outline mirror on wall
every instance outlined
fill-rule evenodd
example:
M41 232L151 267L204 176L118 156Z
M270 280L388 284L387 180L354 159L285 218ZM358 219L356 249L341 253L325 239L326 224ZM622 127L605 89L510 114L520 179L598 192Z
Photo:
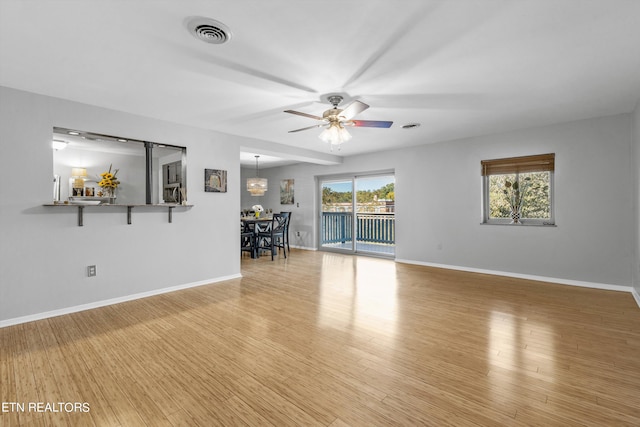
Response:
M128 205L178 203L186 199L186 147L158 143L105 135L65 128L54 127L52 144L53 158L53 200L62 202L66 201L91 204L124 204Z

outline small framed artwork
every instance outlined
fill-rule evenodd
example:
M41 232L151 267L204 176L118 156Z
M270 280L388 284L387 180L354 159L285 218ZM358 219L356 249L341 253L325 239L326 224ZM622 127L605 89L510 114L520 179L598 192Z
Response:
M205 192L214 192L227 193L227 170L205 169L204 184Z
M73 197L82 197L84 194L84 188L74 187L72 193Z
M85 196L88 197L94 197L95 193L94 191L94 187L85 187Z
M280 181L280 204L294 204L294 179L285 179Z

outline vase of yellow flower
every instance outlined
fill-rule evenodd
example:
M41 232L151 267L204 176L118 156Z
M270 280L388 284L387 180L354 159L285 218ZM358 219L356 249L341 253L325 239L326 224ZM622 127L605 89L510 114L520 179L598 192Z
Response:
M108 171L100 174L100 179L97 186L101 187L100 197L104 197L109 199L108 204L115 204L116 194L116 190L120 182L117 178L117 174L120 169L115 169L112 173L112 164L111 164Z
M253 205L252 208L255 214L255 218L259 218L264 210L264 208L260 205Z

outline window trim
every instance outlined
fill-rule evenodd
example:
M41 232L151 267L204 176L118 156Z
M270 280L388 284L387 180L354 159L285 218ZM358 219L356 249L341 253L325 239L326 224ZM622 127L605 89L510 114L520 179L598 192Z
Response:
M550 153L537 155L485 160L481 161L482 188L482 224L512 225L510 218L491 218L489 204L489 179L490 175L529 173L530 172L549 172L549 188L550 218L524 218L521 225L548 226L555 226L555 200L554 196L555 190L554 176L555 166L555 153Z

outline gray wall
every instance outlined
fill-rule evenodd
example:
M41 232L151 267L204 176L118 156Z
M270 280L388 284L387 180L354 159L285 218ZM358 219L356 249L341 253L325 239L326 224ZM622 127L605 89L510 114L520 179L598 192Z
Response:
M634 188L634 196L633 194L634 203L635 239L635 256L633 268L634 274L634 287L636 291L636 298L640 305L640 100L635 109L633 117L634 124L633 139L633 152Z
M270 179L270 190L261 203L277 209L277 184L280 179L295 178L295 196L301 207L293 208L292 231L301 230L301 237L292 240L296 245L315 248L317 244L313 232L317 225L314 176L352 172L358 173L393 169L396 173L397 260L437 264L608 285L631 286L634 266L634 229L637 218L633 213L633 199L627 183L632 181L633 167L630 154L632 145L632 115L623 114L501 134L346 158L340 166L321 166L306 164L262 170L261 175ZM518 227L481 224L481 191L480 160L543 153L556 152L555 195L557 227Z
M240 272L237 232L239 209L257 203L274 210L292 210L292 245L316 248L316 176L396 170L397 259L621 286L638 285L640 234L638 230L639 112L494 135L345 158L338 167L307 164L260 170L271 181L266 197L245 197L244 180L254 172L249 168L240 175L239 157L241 138L0 87L0 174L3 184L0 189L0 326L16 319L176 287L236 277ZM174 224L167 224L167 212L135 207L132 225L127 225L125 209L115 212L86 208L85 227L77 227L76 211L71 208L50 208L41 206L51 200L53 165L50 145L53 126L187 146L190 209L173 213ZM518 227L481 225L481 182L479 168L481 159L556 152L556 227ZM203 187L204 168L228 169L228 193L205 193ZM279 180L295 179L295 205L279 205ZM97 264L98 277L86 278L86 265ZM636 182L635 190L631 190L628 182Z
M236 190L223 193L204 193L204 168L228 169L229 188L237 188L239 184L239 141L234 137L119 112L0 87L0 136L1 140L0 175L3 183L0 187L0 326L2 321L178 286L210 281L240 275L238 230L228 224L237 224L240 195ZM174 211L172 224L168 223L167 212L145 208L133 208L133 225L127 225L125 208L113 208L107 211L89 207L85 209L84 226L78 228L76 210L72 208L54 208L41 206L52 201L52 183L53 167L51 143L53 126L77 129L187 147L189 202L195 205L192 209L179 208ZM97 277L86 278L86 265L97 264Z

